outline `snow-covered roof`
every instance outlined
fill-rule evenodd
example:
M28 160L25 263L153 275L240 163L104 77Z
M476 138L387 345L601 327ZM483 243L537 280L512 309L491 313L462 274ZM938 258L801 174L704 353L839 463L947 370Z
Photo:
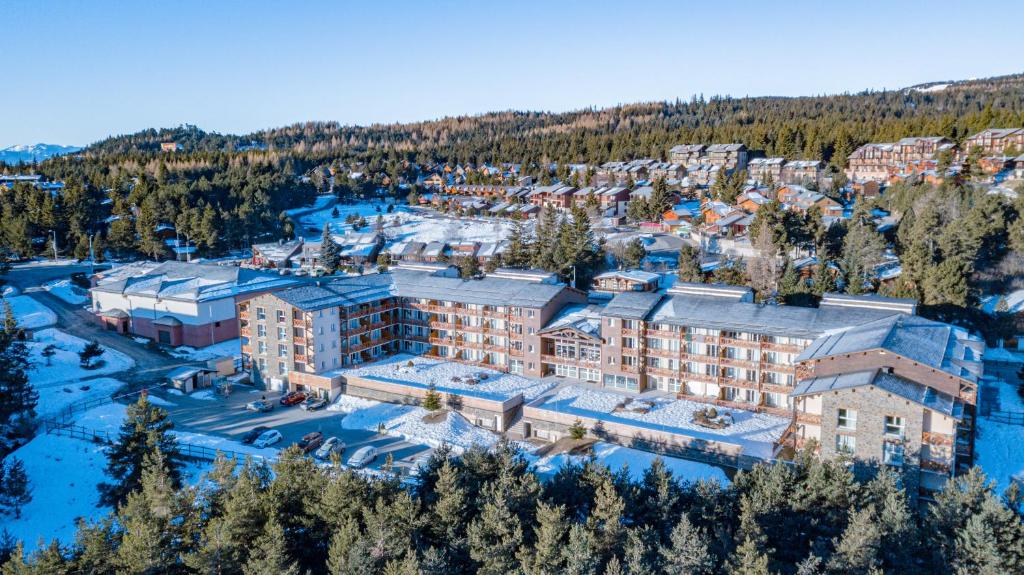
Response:
M909 400L935 411L959 419L962 415L962 404L952 396L930 387L882 370L866 370L862 371L815 377L800 381L790 395L794 397L819 394L824 392L861 387L871 385Z
M566 328L575 330L600 341L600 334L602 306L596 305L570 305L562 309L539 333L542 334Z
M286 287L298 284L301 280L239 267L169 261L164 263L150 262L139 262L117 267L97 275L97 284L92 291L165 299L197 302L236 296L240 294Z

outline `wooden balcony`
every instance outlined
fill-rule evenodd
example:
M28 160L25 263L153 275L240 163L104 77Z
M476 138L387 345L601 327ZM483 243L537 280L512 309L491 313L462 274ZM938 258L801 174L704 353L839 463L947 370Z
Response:
M708 375L703 373L681 372L680 377L685 380L692 381L710 383L718 383L719 378L716 376Z
M759 365L757 361L735 358L726 357L722 356L720 360L721 365L726 366L748 369L757 369Z
M920 462L921 469L926 471L943 474L947 475L951 473L952 469L951 465L947 462L928 460L930 459L922 459Z
M726 346L747 348L752 349L756 349L760 347L761 343L756 340L748 340L725 337L721 337L720 340L721 345Z
M655 375L671 377L679 377L680 373L678 369L673 369L658 367L647 367L646 372L650 374Z
M925 431L922 434L922 442L930 445L952 447L954 442L954 437L951 435Z
M677 349L676 351L665 349L648 348L646 351L647 355L658 357L673 358L679 358L680 353Z
M760 343L762 351L771 351L787 353L793 353L798 354L803 350L803 346L792 344L780 344L765 342Z
M796 421L800 423L819 426L822 424L822 417L820 414L816 414L804 412L796 411Z

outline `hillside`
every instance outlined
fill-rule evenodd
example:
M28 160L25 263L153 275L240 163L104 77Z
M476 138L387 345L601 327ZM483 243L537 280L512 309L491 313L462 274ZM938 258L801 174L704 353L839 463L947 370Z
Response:
M915 134L932 134L958 138L992 125L1024 125L1024 73L993 78L923 84L900 90L800 97L702 97L687 101L641 103L557 113L508 111L403 124L347 126L332 122L309 122L242 135L210 134L190 125L108 138L86 148L92 157L114 154L157 154L161 140L181 143L185 153L233 152L254 142L267 150L315 162L370 158L385 155L407 159L437 159L459 162L529 161L594 162L642 156L663 157L672 144L690 142L740 142L770 155L827 160L839 166L856 146L869 141L884 141Z

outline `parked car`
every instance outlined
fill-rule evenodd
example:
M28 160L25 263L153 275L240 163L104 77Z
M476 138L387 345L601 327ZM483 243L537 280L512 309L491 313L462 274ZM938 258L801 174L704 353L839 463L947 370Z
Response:
M242 444L251 444L265 432L271 429L266 426L257 426L252 429L244 435L241 440Z
M275 429L271 429L264 432L254 441L253 445L258 448L264 448L277 443L283 439L281 433Z
M356 451L348 460L347 465L354 468L362 468L364 467L376 459L378 452L377 448L372 446L364 446Z
M292 391L283 396L280 400L280 404L285 406L289 406L297 404L303 402L306 398L305 392L297 391Z
M264 412L268 412L274 410L274 404L271 402L263 400L256 400L258 401L253 401L246 404L246 409L250 411Z
M313 411L323 408L327 405L327 400L317 396L307 396L300 406L302 410Z
M302 437L298 444L301 449L306 453L310 453L318 448L323 444L324 438L323 434L320 432L311 432Z
M337 437L330 437L319 447L315 453L315 457L320 460L329 460L334 452L342 455L347 445Z

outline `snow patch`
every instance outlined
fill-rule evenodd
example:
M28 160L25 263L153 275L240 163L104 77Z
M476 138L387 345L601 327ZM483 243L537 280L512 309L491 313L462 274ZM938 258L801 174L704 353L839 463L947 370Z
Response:
M72 284L70 280L64 279L52 281L41 287L53 295L72 305L81 305L91 300L88 296L83 294L83 290Z
M649 468L656 458L660 457L667 468L676 478L691 482L704 480L716 481L722 485L729 485L729 480L722 468L698 462L653 454L648 452L604 442L596 442L593 447L593 456L596 462L606 466L615 473L628 466L630 477L634 480L640 480L647 468ZM562 453L540 458L530 455L525 456L532 464L534 471L543 476L550 476L569 463L581 464L591 456L587 455L571 455Z
M111 374L126 370L134 366L134 361L124 354L112 349L104 348L104 354L99 358L104 364L97 369L89 370L81 368L78 353L89 343L82 339L53 328L49 328L35 332L33 341L26 342L29 352L29 362L32 367L29 371L30 380L40 392L47 387L62 386L69 382L85 378ZM56 353L49 359L49 366L41 351L49 345L54 345Z
M24 329L31 330L39 329L57 323L57 315L50 309L30 296L26 295L16 295L16 296L4 298L11 307L12 312L17 321L18 326Z
M241 345L239 337L234 339L228 340L209 346L197 349L189 346L182 346L175 348L168 353L174 357L196 361L203 361L225 357L240 357L241 353Z

